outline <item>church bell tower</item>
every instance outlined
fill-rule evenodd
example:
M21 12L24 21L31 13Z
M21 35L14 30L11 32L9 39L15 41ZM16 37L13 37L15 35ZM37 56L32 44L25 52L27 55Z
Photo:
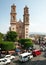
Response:
M24 38L29 38L29 13L28 8L29 7L25 6L24 11L23 19L24 25Z
M10 12L11 18L10 22L11 26L10 29L11 31L15 31L16 33L16 6L13 4L11 7L11 14Z

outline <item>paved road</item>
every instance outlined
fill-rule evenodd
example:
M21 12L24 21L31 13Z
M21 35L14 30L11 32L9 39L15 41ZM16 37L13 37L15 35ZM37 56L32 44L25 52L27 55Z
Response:
M18 61L16 60L18 60L18 56L16 56L15 60L10 63L9 65L30 65L28 64L33 65L46 65L46 57L44 57L45 53L46 52L42 52L42 54L36 57L35 57L32 59L24 63L22 63Z
M24 63L22 63L18 61L16 60L18 60L18 56L16 56L15 60L10 63L9 65L46 65L46 59L45 54L46 56L46 51L44 52L42 52L41 55L38 56L33 58L33 59L30 60ZM36 44L36 46L38 49L39 47L38 45L38 48Z

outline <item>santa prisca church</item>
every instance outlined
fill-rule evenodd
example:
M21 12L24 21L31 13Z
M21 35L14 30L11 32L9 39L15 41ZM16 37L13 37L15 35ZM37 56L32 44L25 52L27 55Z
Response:
M29 9L26 5L23 10L24 10L23 13L24 11L23 16L23 21L19 20L18 22L16 16L17 15L16 10L16 5L14 3L11 7L10 18L10 30L13 31L17 32L18 36L18 38L26 38L24 39L29 38Z

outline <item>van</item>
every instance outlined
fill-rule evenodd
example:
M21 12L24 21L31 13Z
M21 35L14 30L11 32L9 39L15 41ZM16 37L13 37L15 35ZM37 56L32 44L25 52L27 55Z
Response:
M32 58L33 58L33 55L30 53L26 52L26 53L19 54L19 61L23 62L27 61Z

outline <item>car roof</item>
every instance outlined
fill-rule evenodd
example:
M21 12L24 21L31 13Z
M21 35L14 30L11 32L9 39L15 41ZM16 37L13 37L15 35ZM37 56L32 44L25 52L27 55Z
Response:
M33 52L37 51L41 51L38 49L37 50L33 50Z
M32 53L25 52L27 53L23 53L18 56L22 56L22 57L30 55Z
M12 56L10 55L5 55L8 56Z
M1 58L0 60L4 60L6 58Z

